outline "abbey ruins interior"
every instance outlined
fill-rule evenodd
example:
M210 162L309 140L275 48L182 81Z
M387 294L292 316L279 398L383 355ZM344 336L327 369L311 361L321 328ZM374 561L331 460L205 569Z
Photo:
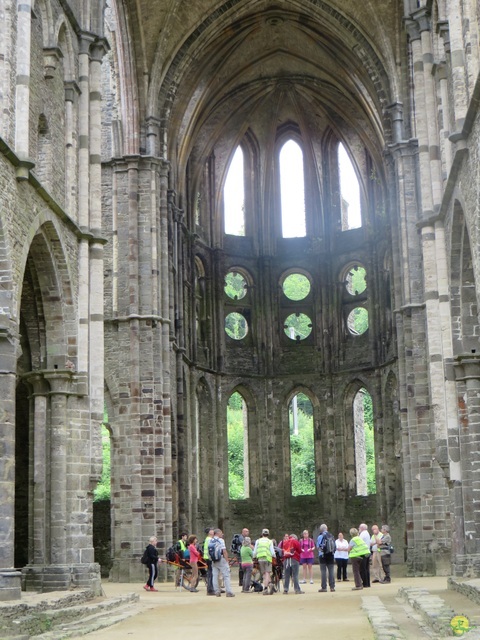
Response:
M228 537L247 524L252 532L314 529L326 521L334 531L364 522L389 522L397 552L411 575L480 576L480 328L477 307L480 292L479 3L475 0L115 0L0 0L0 390L1 415L0 600L18 598L22 589L47 591L87 585L98 589L101 574L93 544L94 492L102 472L102 426L106 414L111 450L110 579L134 582L144 574L139 560L148 537L157 534L161 556L183 529L201 535L206 525L221 525ZM291 406L300 397L311 419L311 491L291 491L299 465L292 462ZM242 416L241 487L235 498L230 490L227 412L232 397L240 398ZM358 397L371 399L374 490L367 487L365 434L358 427ZM286 185L292 177L294 206L288 223ZM293 149L295 161L288 166L284 149ZM236 177L236 191L225 188Z

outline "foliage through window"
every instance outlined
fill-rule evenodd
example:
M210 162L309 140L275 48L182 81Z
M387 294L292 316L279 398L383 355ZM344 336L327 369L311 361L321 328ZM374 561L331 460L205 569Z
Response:
M230 396L227 407L227 436L228 458L228 486L229 498L233 500L249 498L248 467L248 416L246 404L241 394L236 392Z
M368 316L368 312L365 308L361 307L357 307L349 313L347 320L347 325L349 332L353 335L362 335L368 330L369 324Z
M299 393L291 401L289 407L290 458L291 470L291 487L293 496L308 495L314 495L316 491L313 416L313 407L311 402L305 394Z
M104 422L101 426L102 450L102 474L101 479L94 490L94 501L109 500L111 496L111 446L110 433L105 425L108 421L108 417L105 409L104 414Z
M357 487L357 495L368 495L376 493L376 480L374 434L373 405L371 396L365 388L359 390L354 399L353 406L354 422L355 444L355 452Z
M347 272L345 285L348 292L352 295L358 295L362 293L366 290L367 285L366 280L366 270L360 266L356 265Z
M244 298L247 292L247 283L244 277L240 273L233 271L229 271L225 277L225 292L230 298L235 300Z
M311 289L311 285L309 280L305 275L298 273L293 273L287 276L283 282L282 287L284 293L287 298L293 301L297 301L302 300L307 297Z
M285 333L290 339L298 341L306 339L310 334L312 330L312 323L310 318L306 314L300 313L296 313L288 316L285 321L284 328Z
M246 318L241 314L236 312L232 312L227 315L225 319L225 331L229 337L235 340L242 340L247 335L248 331L248 324Z

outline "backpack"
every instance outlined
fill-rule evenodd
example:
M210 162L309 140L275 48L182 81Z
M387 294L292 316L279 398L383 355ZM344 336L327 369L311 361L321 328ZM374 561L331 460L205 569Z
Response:
M147 548L145 548L144 552L141 558L141 563L145 565L148 565L149 563L149 556L147 550Z
M166 554L166 558L168 562L172 562L173 563L178 561L178 553L176 550L175 546L172 546L167 549Z
M231 544L231 550L235 555L239 555L242 546L242 542L240 534L235 534L233 537Z
M328 554L332 554L336 551L336 547L335 540L333 535L325 531L323 539L321 543L321 549L324 555Z
M212 562L216 562L220 560L223 555L220 540L217 538L213 538L209 543L208 548L208 554Z

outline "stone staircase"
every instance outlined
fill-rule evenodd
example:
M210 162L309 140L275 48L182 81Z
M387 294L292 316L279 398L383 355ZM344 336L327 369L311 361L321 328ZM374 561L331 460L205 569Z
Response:
M461 581L452 578L448 579L448 590L439 594L420 587L401 587L395 595L382 594L362 597L362 606L368 617L377 640L438 640L451 637L462 637L466 640L480 640L480 579ZM465 616L468 620L468 631L461 626L461 621L455 616Z
M77 590L72 592L56 592L45 594L27 594L20 602L8 603L0 603L0 638L12 640L25 640L32 638L39 640L58 640L83 635L112 625L138 613L139 595L134 593L109 598L96 596L91 590Z

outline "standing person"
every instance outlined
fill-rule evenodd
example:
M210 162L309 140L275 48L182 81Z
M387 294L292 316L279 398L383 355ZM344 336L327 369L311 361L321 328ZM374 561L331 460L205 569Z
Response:
M188 534L184 532L182 532L180 538L178 541L176 546L181 558L184 560L188 561L189 559L189 552L187 548L187 542Z
M337 566L337 581L348 581L347 575L348 555L348 541L344 539L343 533L339 531L337 540L335 541L336 549L334 556L335 561Z
M211 556L210 550L213 547L218 547L219 551L219 560L212 560L212 573L213 585L216 597L221 597L221 588L219 582L219 575L222 575L226 592L226 597L235 597L235 595L232 591L230 577L230 568L228 562L228 555L223 537L223 533L221 529L217 528L214 531L214 535L209 544L209 555Z
M390 583L391 581L390 569L391 561L391 542L390 529L388 525L382 525L381 531L382 533L382 539L380 545L380 550L382 567L385 574L385 577L379 582L384 583Z
M363 587L370 587L370 549L371 537L368 531L368 526L364 523L360 524L358 529L359 533L359 537L365 542L369 549L369 556L366 563L364 568L365 570L363 578L364 578Z
M281 556L283 557L283 549L285 544L289 539L289 534L287 533L286 532L283 536L282 540L279 542L278 547Z
M158 575L158 564L159 560L157 546L157 539L154 535L149 539L149 543L146 548L145 552L148 558L148 562L147 566L149 571L149 576L147 582L143 587L146 591L150 591L157 592L158 590L154 587L154 583Z
M192 569L192 574L190 586L190 592L198 592L197 586L198 582L198 559L200 558L200 554L196 547L197 541L197 537L193 534L188 537L188 546L187 548L189 552L189 563Z
M263 578L263 595L269 595L268 588L270 582L270 576L272 568L272 558L274 554L273 542L269 538L269 529L263 528L261 537L256 541L253 553L253 557L258 559L259 563L259 568Z
M243 528L241 534L234 534L231 544L231 552L235 555L239 569L238 573L239 579L239 586L243 586L243 570L241 564L241 550L243 543L244 539L249 536L249 528Z
M205 529L206 537L204 542L203 551L203 558L207 565L207 596L214 596L215 592L213 587L212 566L212 562L209 555L208 550L208 546L210 542L214 535L214 531L213 526L209 528Z
M308 577L310 580L310 584L313 584L313 572L314 556L315 544L313 539L309 537L309 533L307 529L302 532L302 537L299 543L301 548L300 561L300 565L302 565L303 575L302 584L306 583Z
M243 540L242 545L240 552L240 565L242 569L243 580L242 585L242 593L249 593L250 591L252 570L253 568L253 549L251 544L251 540L249 536L245 536Z
M378 524L374 524L372 527L372 534L370 544L371 554L371 573L373 578L372 583L379 583L383 578L383 574L384 574L382 566L380 546L383 535L379 530Z
M301 547L296 535L291 533L288 540L284 542L283 553L284 583L284 594L288 594L290 582L290 577L292 577L295 594L301 594L305 593L301 589L298 578L299 574Z
M368 560L370 553L370 547L360 538L358 530L355 528L351 528L350 533L351 539L348 546L349 556L351 561L353 574L355 583L353 590L359 590L363 589L363 585L365 573L365 564Z
M320 592L327 592L327 570L328 572L328 581L331 593L335 591L334 555L336 548L334 536L328 532L328 528L326 524L322 524L320 527L320 533L317 539L317 544L321 574L321 589L317 590Z

